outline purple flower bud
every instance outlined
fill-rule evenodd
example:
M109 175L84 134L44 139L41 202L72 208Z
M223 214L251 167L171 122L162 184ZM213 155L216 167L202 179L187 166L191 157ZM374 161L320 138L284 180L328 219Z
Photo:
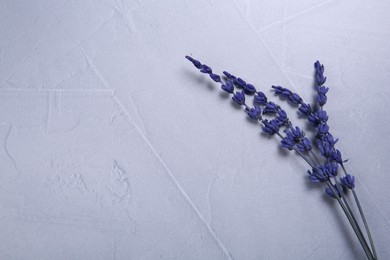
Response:
M308 171L309 176L308 174L308 176L310 179L312 183L318 183L321 181L315 176L310 174L310 171Z
M310 113L308 117L308 120L309 122L312 126L317 127L320 123L320 121L316 113Z
M307 116L310 114L311 114L312 110L310 105L308 104L302 103L300 107L299 106L299 111L303 114Z
M189 61L193 63L193 64L196 68L200 69L202 68L202 64L198 61L189 56L185 56L185 58L189 60Z
M294 144L297 144L297 148L302 152L309 151L312 149L310 141L305 137L304 136L304 132L298 127L294 127L296 128L290 128L290 129L285 131L286 134L288 139Z
M269 120L265 120L263 121L264 127L263 126L262 130L270 135L273 135L279 131L279 126L276 120L272 119L274 120L267 121Z
M305 137L297 144L297 148L302 152L307 152L311 150L312 148L310 140L307 138Z
M245 95L243 91L242 92L238 92L234 93L233 97L232 98L233 101L239 105L243 105L245 102Z
M343 163L341 154L339 150L334 150L336 151L333 151L331 155L331 159L335 161L340 164L342 164Z
M234 78L234 82L238 88L244 88L246 84L246 82L240 78L236 78L235 80Z
M323 141L329 143L330 146L334 146L338 141L338 139L334 140L333 136L329 133L328 134L322 137Z
M280 86L273 86L271 87L275 90L275 94L277 95L281 95L285 90L286 89Z
M327 115L326 111L322 110L319 110L316 114L319 121L323 123L326 123L328 119L328 115Z
M300 104L302 101L302 99L298 94L294 93L293 94L289 96L289 101L294 104Z
M326 187L325 191L327 195L328 194L331 198L337 199L335 198L341 197L341 193L337 186L338 185L331 185L333 186L333 190L329 189L331 188ZM333 191L334 190L337 192L337 196Z
M232 80L236 79L236 77L228 72L227 71L223 71L223 73L227 78Z
M338 164L337 164L333 162L329 162L325 164L325 167L329 176L334 177L336 177L338 172Z
M324 66L320 64L322 63L318 62L320 61L316 61L314 65L316 72L317 73L324 73Z
M219 75L211 73L210 75L211 79L212 79L216 82L221 82L221 79Z
M317 129L318 133L323 135L327 133L328 133L329 129L329 126L325 123L318 125Z
M304 136L304 132L298 127L295 127L295 129L293 128L291 128L291 133L293 137L295 142L299 142Z
M355 186L355 177L349 174L348 174L344 177L340 178L340 181L343 186L349 188L349 189L353 189Z
M285 148L289 150L292 150L294 145L294 143L290 138L286 137L282 139L281 141L281 145L284 149Z
M233 83L229 80L225 82L227 83L226 84L222 84L221 87L221 89L229 93L233 93L234 89Z
M206 65L204 63L201 67L200 72L208 74L211 74L212 73L212 69Z
M328 180L329 178L329 177L324 169L323 165L320 166L316 168L313 168L311 172L309 169L308 173L310 177L313 182L324 182Z
M265 105L267 102L267 98L263 92L257 92L257 93L254 97L254 104L261 105Z
M292 94L293 94L290 90L286 89L285 89L281 95L283 97L289 99Z
M328 117L326 111L321 110L317 112L309 114L308 119L309 123L313 126L316 127L321 123L326 123L328 119Z
M317 89L318 94L321 94L326 95L329 89L328 87L320 86L318 86Z
M250 118L254 120L257 120L261 118L261 112L262 112L260 107L259 106L255 106L255 107L248 110L247 109L247 113L249 117Z
M288 121L287 113L282 109L281 109L277 111L278 116L276 118L277 123L278 121L279 126L282 126L288 123L289 119Z
M276 113L279 107L279 106L274 103L270 101L265 104L265 107L263 111L263 114L269 114Z
M329 158L332 154L333 150L333 148L329 143L322 141L324 140L318 139L317 140L317 144L319 148L321 155L325 157L325 158Z
M320 106L324 106L326 104L327 100L327 96L323 94L318 94L317 97L317 101Z
M322 73L320 73L316 75L316 80L317 84L321 86L322 85L326 82L326 77L324 77Z
M244 92L249 95L251 95L257 92L256 91L256 90L254 86L250 84L246 84L244 87Z

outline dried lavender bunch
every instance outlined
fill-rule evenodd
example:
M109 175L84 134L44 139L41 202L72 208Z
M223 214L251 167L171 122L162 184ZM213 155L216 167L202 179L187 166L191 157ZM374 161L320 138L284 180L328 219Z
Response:
M311 170L308 170L308 176L313 183L321 183L325 185L325 193L336 200L345 214L366 254L368 259L378 259L372 237L355 189L355 177L351 175L346 171L345 162L342 158L342 154L335 146L338 140L334 138L327 123L328 119L324 106L327 102L327 93L329 88L325 86L326 78L324 75L324 66L318 61L314 62L315 73L316 93L317 91L316 103L312 106L304 101L297 93L294 93L288 89L280 86L272 86L276 95L286 100L292 105L298 108L299 113L305 117L313 128L315 133L314 140L310 141L305 135L304 131L300 128L292 124L285 111L277 104L269 100L263 92L257 90L253 85L248 83L241 78L224 71L222 76L214 73L210 67L189 56L185 57L201 72L209 75L212 80L220 84L222 90L232 95L232 100L238 105L243 106L245 111L250 119L258 121L262 124L262 131L272 136L276 136L281 139L280 143L283 148L294 151L310 166ZM366 238L350 206L346 196L348 190L351 190L370 243L368 246ZM249 105L246 98L253 95L253 104ZM313 142L322 156L317 155L313 148ZM338 177L339 166L343 170L344 176Z

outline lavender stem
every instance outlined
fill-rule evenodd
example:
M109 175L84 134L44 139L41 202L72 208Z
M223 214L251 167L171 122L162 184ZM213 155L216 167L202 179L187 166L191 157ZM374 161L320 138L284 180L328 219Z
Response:
M354 188L352 189L351 189L356 203L358 207L359 212L364 224L368 237L370 242L371 248L373 252L375 259L378 259L376 251L374 244L369 227L364 214L359 200ZM343 170L345 177L347 174L347 172L343 164L341 164L341 166Z

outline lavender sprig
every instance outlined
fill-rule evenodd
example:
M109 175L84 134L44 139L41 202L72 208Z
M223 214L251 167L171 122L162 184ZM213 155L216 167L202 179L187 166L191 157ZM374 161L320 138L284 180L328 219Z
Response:
M326 183L327 187L324 191L330 196L336 199L342 208L355 232L366 254L369 259L377 259L376 253L369 229L358 199L354 189L354 177L346 173L343 163L341 152L334 147L338 140L335 140L329 131L328 116L323 107L327 102L327 93L330 88L323 86L327 79L324 75L324 66L317 61L314 65L317 96L314 108L308 104L297 94L287 89L280 86L272 86L276 95L288 100L293 105L298 105L300 113L308 118L309 124L315 128L316 132L315 142L327 163L322 164L318 158L313 152L310 140L306 137L304 132L298 127L294 127L288 117L286 112L278 105L268 100L264 93L256 90L256 88L242 79L224 71L224 77L214 73L210 67L196 60L189 56L185 56L201 72L209 75L212 80L221 84L221 89L226 92L233 95L232 99L237 105L244 106L245 111L250 119L255 120L259 120L263 125L262 130L270 135L275 135L281 138L281 146L286 149L296 151L311 167L313 171L307 171L312 182L321 182ZM370 249L347 201L342 194L343 189L342 186L351 189L358 207L371 243L372 254ZM342 168L346 176L337 180L338 163ZM246 96L254 95L252 108L246 102ZM280 127L285 127L285 137L280 132ZM269 120L262 117L271 115L275 118ZM312 155L315 161L308 155Z

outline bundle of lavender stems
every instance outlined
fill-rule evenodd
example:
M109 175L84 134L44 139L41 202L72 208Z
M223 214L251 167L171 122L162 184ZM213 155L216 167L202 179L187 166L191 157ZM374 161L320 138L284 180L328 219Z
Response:
M298 126L294 126L283 109L277 104L269 100L263 92L257 90L253 85L248 83L241 78L224 71L222 76L214 73L210 67L189 56L185 56L200 72L208 74L211 79L220 85L222 90L232 95L232 100L238 105L243 107L245 112L250 119L261 122L262 131L269 135L279 138L281 147L294 152L305 161L310 168L307 172L311 182L322 184L325 188L325 192L331 198L336 200L343 211L359 241L368 259L378 259L371 233L357 194L355 184L355 177L348 173L345 167L346 161L342 159L342 154L335 146L338 140L331 133L328 123L328 116L323 106L327 103L327 93L329 88L325 86L324 66L318 61L314 62L315 76L316 101L312 106L304 101L298 94L280 86L272 86L275 94L297 108L302 117L306 118L314 133L313 141L305 136L305 132ZM361 223L358 221L356 212L353 212L346 196L349 191L353 194L353 201L356 205L365 232L363 232ZM253 105L248 104L249 96L253 101Z

